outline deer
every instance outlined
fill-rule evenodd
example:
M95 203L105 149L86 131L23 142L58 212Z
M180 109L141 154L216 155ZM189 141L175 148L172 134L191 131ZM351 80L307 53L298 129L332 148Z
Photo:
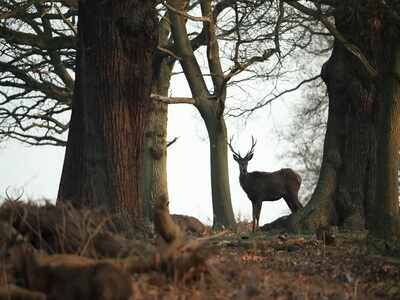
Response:
M252 137L252 144L250 149L244 157L234 150L232 144L233 137L232 136L228 145L233 154L234 160L238 163L240 172L239 181L241 186L247 195L252 204L252 232L259 228L259 219L263 201L276 201L283 198L292 212L296 212L303 207L298 198L298 192L300 188L302 179L301 176L291 169L289 168L284 168L274 172L259 172L261 171L248 172L247 169L248 163L253 157L256 144L254 137Z

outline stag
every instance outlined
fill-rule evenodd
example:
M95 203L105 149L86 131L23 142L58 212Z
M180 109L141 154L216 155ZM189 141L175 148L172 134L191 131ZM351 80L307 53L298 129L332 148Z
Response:
M253 158L256 142L252 136L252 143L251 148L243 158L240 153L235 151L232 146L232 137L228 145L233 154L234 160L239 164L240 174L239 178L240 184L243 189L252 203L252 212L253 218L252 227L253 233L259 226L259 219L263 201L275 201L283 198L292 212L294 212L303 207L299 201L298 197L298 193L301 183L301 176L288 167L274 172L258 172L260 171L250 172L247 171L248 162Z

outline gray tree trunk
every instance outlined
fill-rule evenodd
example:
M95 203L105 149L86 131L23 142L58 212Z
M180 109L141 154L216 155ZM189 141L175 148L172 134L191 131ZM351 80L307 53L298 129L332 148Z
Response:
M149 116L145 136L144 161L143 192L144 204L144 214L147 221L153 222L154 204L168 202L167 164L167 145L166 141L167 135L168 104L157 100L151 100ZM152 93L167 97L173 68L175 60L168 57L161 59L156 57L153 64L154 72L156 72L153 77ZM168 16L164 16L159 25L159 46L163 47L168 45L170 29ZM161 197L163 201L159 201Z
M235 221L231 201L228 166L227 147L227 132L225 122L222 116L218 116L219 113L205 114L203 110L202 114L206 124L209 138L210 148L210 156L212 195L213 212L214 214L213 223L214 227L226 227L231 228L235 226Z
M219 58L218 44L216 40L215 30L213 22L203 22L204 29L207 34L207 51L208 63L212 76L214 88L213 96L209 91L187 35L185 17L180 14L170 12L171 25L172 33L176 47L177 55L181 58L180 62L189 85L195 102L195 106L199 111L206 125L210 142L210 163L211 173L212 195L214 219L213 224L217 227L225 226L226 228L233 227L235 223L230 194L227 158L227 140L226 127L223 118L223 113L226 95L223 80L223 74ZM188 2L184 0L170 0L169 4L179 10L184 11ZM211 1L201 1L203 15L207 16L211 15Z

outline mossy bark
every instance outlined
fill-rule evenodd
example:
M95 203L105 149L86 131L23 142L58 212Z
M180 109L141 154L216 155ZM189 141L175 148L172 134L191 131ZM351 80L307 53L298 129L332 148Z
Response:
M167 136L168 104L157 100L152 100L150 106L149 118L147 124L145 138L144 161L143 191L144 203L144 212L146 220L153 221L154 208L156 204L164 201L168 202L167 164L167 144L166 140ZM152 93L164 96L168 96L168 94L173 67L175 63L175 59L160 54L154 57L153 66L154 75L153 80ZM169 43L170 23L167 13L161 20L159 24L159 46L164 47Z

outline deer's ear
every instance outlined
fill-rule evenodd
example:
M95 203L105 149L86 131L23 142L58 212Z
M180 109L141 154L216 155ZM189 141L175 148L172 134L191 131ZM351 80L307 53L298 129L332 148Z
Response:
M253 158L253 154L250 154L248 158L248 160L251 160Z
M239 157L235 154L233 154L233 157L235 161L238 161L239 159Z

